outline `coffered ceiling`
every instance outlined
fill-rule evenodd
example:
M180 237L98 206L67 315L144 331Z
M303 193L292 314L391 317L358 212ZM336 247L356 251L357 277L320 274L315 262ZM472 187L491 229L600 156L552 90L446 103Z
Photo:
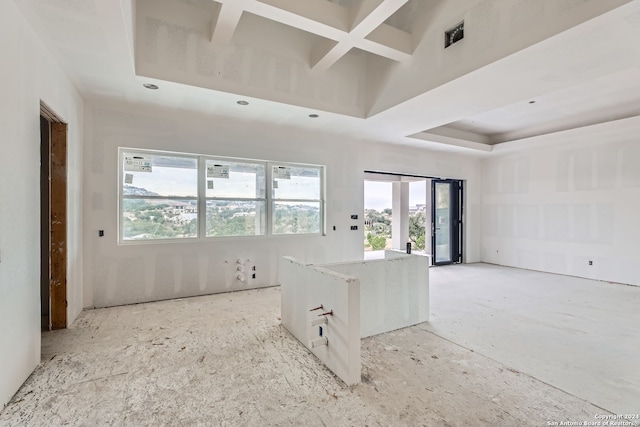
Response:
M640 0L289 0L12 0L85 98L158 105L257 122L264 121L369 140L483 155L532 144L550 135L574 137L582 132L635 132L640 129L640 16ZM445 49L445 31L464 21L464 39ZM155 83L160 90L148 91L142 84ZM243 106L236 104L240 99L249 103Z
M214 6L211 25L211 41L215 44L229 44L243 14L252 14L317 36L309 53L310 62L309 66L312 71L325 71L353 49L357 49L397 61L407 60L411 57L412 45L411 34L386 23L409 0L393 0L350 2L333 2L321 0L313 0L293 2L285 0L262 0L258 1L240 0L220 0L208 3Z

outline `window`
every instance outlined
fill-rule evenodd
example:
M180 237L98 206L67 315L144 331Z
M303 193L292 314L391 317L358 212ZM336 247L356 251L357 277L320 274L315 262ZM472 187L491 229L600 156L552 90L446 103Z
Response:
M266 215L265 164L231 162L213 159L215 160L206 160L206 178L207 182L206 197L206 236L240 236L265 234Z
M321 168L314 166L294 166L272 165L273 185L273 234L298 234L321 233L322 203L321 197L322 189Z
M123 172L122 176L121 223L122 240L178 239L198 237L198 179L197 158L133 152L125 151L122 156Z
M276 164L255 160L220 158L187 154L155 152L144 150L120 149L120 242L250 236L300 234L321 234L323 230L323 167L310 165Z

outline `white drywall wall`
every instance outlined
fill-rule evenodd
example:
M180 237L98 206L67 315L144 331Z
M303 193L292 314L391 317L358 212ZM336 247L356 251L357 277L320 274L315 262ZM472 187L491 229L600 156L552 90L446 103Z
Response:
M321 267L360 279L360 336L363 338L429 321L429 281L428 277L429 263L429 258L425 256L403 254L399 252L385 251L385 259L328 264Z
M366 337L421 323L429 320L429 308L428 257L404 254L396 251L385 251L385 259L315 265L301 262L292 257L283 257L280 262L279 279L281 286L281 323L304 345L348 385L359 384L361 375L360 339ZM333 313L326 316L326 324L316 325L312 323L327 312ZM327 345L314 346L313 341L328 339Z
M107 306L276 285L278 260L283 256L292 255L307 262L326 263L363 258L364 170L376 170L467 179L466 262L474 262L480 259L479 219L480 205L480 160L471 157L354 140L343 136L320 132L310 133L269 123L235 121L227 118L138 105L105 102L93 102L86 110L85 183L85 264L86 306ZM160 244L117 245L117 151L119 146L280 161L320 164L326 166L326 236L286 236L215 239L209 241ZM243 283L227 279L238 257L256 266L256 278ZM350 219L350 214L358 214L360 218L356 223ZM105 237L97 237L100 229L105 230ZM349 230L353 224L360 225L357 231Z
M601 138L583 132L580 137L565 141L561 139L562 133L531 139L530 148L516 154L511 154L484 160L482 261L491 263L602 280L640 285L640 268L637 245L640 240L640 223L637 218L640 207L640 169L637 162L640 157L640 139L636 132L611 132Z
M82 189L81 136L84 103L71 83L31 29L25 22L13 2L4 0L0 5L0 55L3 59L0 74L1 111L0 116L0 169L2 176L0 183L0 320L0 404L5 405L40 361L40 138L39 104L42 99L68 123L68 214L67 317L70 324L82 309L81 193Z
M324 364L348 385L358 384L361 380L360 305L360 281L356 278L350 277L319 266L306 265L291 257L283 257L280 266L280 281L282 294L281 313L282 324ZM319 335L319 325L311 326L321 313L332 311L333 315L327 315L327 323L322 325L323 337ZM328 345L312 347L310 341L327 337ZM324 310L309 311L322 305Z

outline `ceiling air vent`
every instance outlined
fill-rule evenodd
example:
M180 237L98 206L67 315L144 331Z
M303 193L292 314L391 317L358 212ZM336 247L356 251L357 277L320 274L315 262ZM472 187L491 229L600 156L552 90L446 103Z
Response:
M460 22L453 27L445 31L445 48L446 48L459 41L464 38L464 21Z

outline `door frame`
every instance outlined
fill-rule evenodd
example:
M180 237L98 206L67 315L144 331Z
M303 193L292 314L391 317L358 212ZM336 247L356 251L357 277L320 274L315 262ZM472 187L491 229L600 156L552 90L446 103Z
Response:
M464 184L462 180L450 179L432 179L431 184L431 201L432 205L431 212L431 229L432 263L434 266L451 264L463 262L463 240L464 225L463 221L464 205ZM450 193L449 241L450 243L450 256L448 261L437 261L436 228L436 184L448 184Z
M48 170L48 206L41 206L42 215L48 217L48 224L42 226L41 244L43 248L42 253L48 253L49 259L49 330L62 329L67 327L67 206L67 136L68 126L51 108L41 101L40 106L40 116L46 119L49 124L49 132L47 156L41 160L48 162L48 168L41 166L41 171ZM44 178L41 182L46 185L47 178ZM44 233L48 233L50 237L46 238ZM41 263L45 269L46 261Z

